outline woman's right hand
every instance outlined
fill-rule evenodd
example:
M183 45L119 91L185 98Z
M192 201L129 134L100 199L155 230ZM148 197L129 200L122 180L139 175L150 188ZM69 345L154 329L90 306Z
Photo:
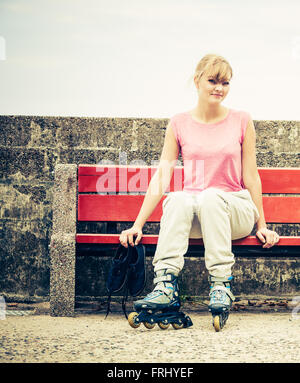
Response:
M131 246L138 245L142 237L143 233L142 234L142 229L138 226L133 225L131 228L122 231L119 237L120 243L126 248L128 248L128 242ZM137 237L134 243L133 239L133 236L137 236Z

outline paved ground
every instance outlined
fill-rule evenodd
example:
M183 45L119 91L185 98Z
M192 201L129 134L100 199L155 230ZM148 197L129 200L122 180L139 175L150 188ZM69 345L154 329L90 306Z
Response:
M194 324L190 329L174 330L171 326L167 331L160 330L157 326L150 331L143 326L133 330L121 314L110 314L106 320L104 313L96 314L79 314L74 318L65 318L51 317L47 314L23 316L6 316L6 319L0 320L0 362L5 363L26 362L111 362L115 363L132 362L257 362L300 362L300 313L293 316L291 312L269 313L249 313L232 312L222 332L216 333L212 327L210 314L201 312L188 312Z

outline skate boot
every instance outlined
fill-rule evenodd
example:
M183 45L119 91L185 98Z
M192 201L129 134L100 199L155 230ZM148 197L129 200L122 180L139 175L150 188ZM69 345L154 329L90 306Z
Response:
M157 272L154 279L154 283L156 285L153 291L147 295L144 299L134 302L134 308L137 312L132 312L128 317L128 321L131 327L135 328L139 327L142 322L146 328L150 329L154 328L156 322L160 328L164 330L168 328L171 323L174 329L179 329L192 326L192 322L190 318L183 313L179 311L181 305L178 288L178 275L175 274L173 270L164 269Z
M213 317L213 326L217 332L221 330L224 326L228 318L230 309L233 301L236 300L230 289L230 285L233 278L232 276L225 278L220 277L216 277L209 275L210 289L210 295L209 293L210 301L208 307Z

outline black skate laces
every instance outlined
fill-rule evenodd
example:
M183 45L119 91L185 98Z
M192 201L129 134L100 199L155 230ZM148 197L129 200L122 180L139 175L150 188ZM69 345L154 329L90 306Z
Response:
M122 309L124 314L126 318L127 320L128 318L126 310L126 304L128 297L128 287L126 287L126 290L122 299ZM107 309L105 319L107 318L108 314L112 312L110 306L111 308L111 293L108 297L107 304Z
M128 316L126 310L126 303L128 298L128 294L129 288L128 290L128 286L126 283L126 289L122 299L122 309L124 314L127 320L128 318Z

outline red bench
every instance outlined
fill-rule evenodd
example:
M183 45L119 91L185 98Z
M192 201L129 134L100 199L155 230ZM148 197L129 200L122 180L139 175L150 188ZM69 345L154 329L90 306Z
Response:
M155 167L140 166L86 165L78 165L78 210L77 221L128 222L132 222L136 219L144 197L141 193L145 194L150 180L156 169ZM300 168L258 168L261 179L263 194L273 194L271 195L263 195L263 203L266 221L268 223L300 223L300 198L294 194L300 194ZM84 234L76 233L76 243L103 244L119 244L119 234ZM176 167L168 191L183 190L183 167ZM262 244L255 235L232 241L233 245L261 246ZM300 245L300 236L281 236L279 243L275 246L293 246ZM162 204L164 196L150 217L146 222L159 222L162 214ZM140 243L156 245L159 235L144 234ZM190 239L190 245L203 245L202 239ZM280 194L293 194L293 196L284 196Z
M56 316L74 316L75 298L75 261L77 254L90 255L90 248L97 248L96 254L101 254L101 248L111 247L116 248L119 243L119 233L117 227L117 223L128 225L135 221L139 211L150 180L156 169L155 167L139 166L87 165L58 164L55 170L55 176L53 204L53 230L49 247L51 260L50 277L50 314ZM264 211L267 223L284 224L300 223L300 169L294 168L259 168L262 183ZM262 244L254 235L241 239L232 241L232 245L241 253L257 252L256 248L266 252L270 255L279 251L281 256L292 253L296 248L297 254L300 243L300 236L281 236L278 244L270 249L262 249ZM183 182L183 167L176 167L170 184L169 191L182 190ZM106 226L111 233L83 233L92 221L108 223L99 226L101 231ZM144 234L141 242L153 250L158 239L158 234ZM146 222L160 222L164 196L149 218ZM190 239L190 245L198 245L197 254L204 249L202 239ZM194 251L193 246L189 251Z

